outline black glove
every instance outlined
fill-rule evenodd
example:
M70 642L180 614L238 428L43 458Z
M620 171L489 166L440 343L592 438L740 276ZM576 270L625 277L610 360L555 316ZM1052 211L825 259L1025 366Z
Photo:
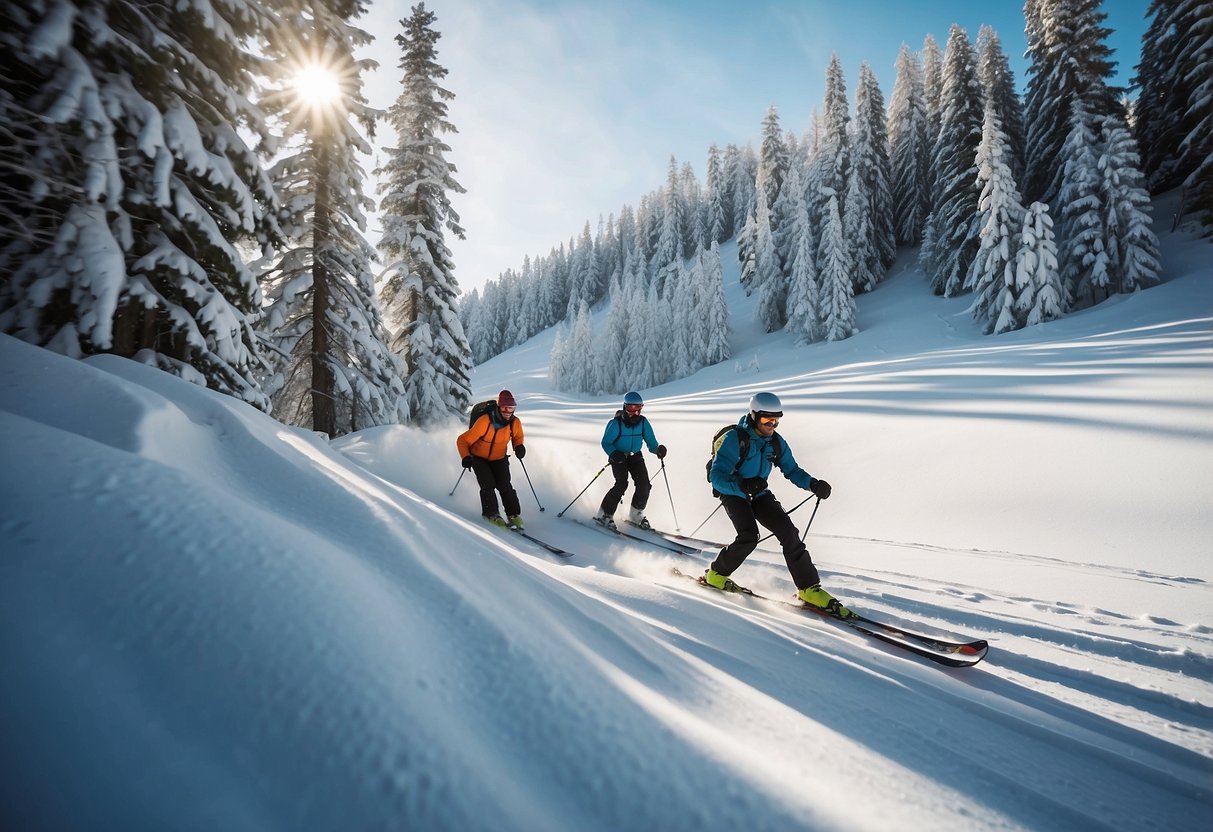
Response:
M828 499L832 491L830 484L824 480L815 478L811 482L809 490L821 499Z
M658 459L664 459L667 453L667 450L665 446L661 444L659 444L655 452Z
M515 447L515 454L518 459L522 459L525 455L526 450L524 444L520 444Z
M743 492L752 497L757 495L766 489L768 484L766 479L762 477L751 477L749 478L744 478L739 481L739 486Z
M470 454L462 458L462 467L466 469L471 469L473 465L473 458Z
M621 451L616 451L611 453L609 459L611 464L620 464L626 461L628 455Z

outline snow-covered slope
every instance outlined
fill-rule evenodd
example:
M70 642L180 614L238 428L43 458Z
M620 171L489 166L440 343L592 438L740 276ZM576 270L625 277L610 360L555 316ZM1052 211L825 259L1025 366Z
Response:
M605 463L597 442L616 399L571 400L546 386L547 333L479 368L477 393L513 389L527 430L526 468L513 467L530 530L577 553L565 561L479 523L474 483L460 480L454 433L380 427L329 444L228 399L134 363L104 356L77 363L0 336L0 411L5 479L0 487L0 817L13 829L890 829L910 824L929 829L1204 829L1213 811L1213 486L1213 290L1205 242L1166 238L1167 284L1033 330L985 339L964 314L966 301L931 298L907 259L860 307L861 335L844 342L797 350L781 335L759 336L740 312L735 360L646 393L647 413L671 454L655 485L649 516L659 525L691 531L714 510L702 470L711 431L738 416L755 389L778 391L788 413L780 429L806 468L834 484L807 537L830 590L870 613L991 640L991 655L975 669L947 670L785 608L707 592L669 572L701 570L709 561L622 543L556 516ZM760 549L735 577L768 595L792 592L779 552ZM585 519L607 488L604 474L568 512ZM718 512L699 533L718 540L730 531ZM788 507L804 495L776 477L774 490Z

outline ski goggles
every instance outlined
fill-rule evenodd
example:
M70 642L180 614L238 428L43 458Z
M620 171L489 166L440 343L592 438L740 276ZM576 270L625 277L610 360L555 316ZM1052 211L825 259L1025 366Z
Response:
M768 427L778 426L781 417L772 415L759 415L757 419L759 426Z
M516 408L512 406L499 406L498 411L504 416L510 416L514 414Z
M623 408L625 412L630 415L636 415L640 413L644 405L629 404L625 404Z

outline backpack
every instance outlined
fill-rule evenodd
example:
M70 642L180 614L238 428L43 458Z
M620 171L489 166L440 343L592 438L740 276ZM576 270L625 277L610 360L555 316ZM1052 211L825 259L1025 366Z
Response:
M730 430L737 430L739 449L738 461L732 473L735 475L748 454L751 439L748 431L735 422L724 426L717 431L713 438L710 455L705 466L706 480L711 481L710 472L716 455ZM785 445L776 431L773 435L774 456L771 461L775 463L781 458ZM713 496L717 497L721 496L713 488Z
M490 412L495 407L497 403L495 399L480 402L472 406L469 416L469 429L474 426L477 420L483 415Z

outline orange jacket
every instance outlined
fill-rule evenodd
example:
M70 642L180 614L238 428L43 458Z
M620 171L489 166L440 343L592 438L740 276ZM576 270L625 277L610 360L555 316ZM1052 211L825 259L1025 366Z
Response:
M511 443L515 447L524 443L524 433L520 420L515 416L509 425L498 428L493 424L491 412L479 417L472 427L457 438L457 445L461 458L468 455L495 461L505 457Z

